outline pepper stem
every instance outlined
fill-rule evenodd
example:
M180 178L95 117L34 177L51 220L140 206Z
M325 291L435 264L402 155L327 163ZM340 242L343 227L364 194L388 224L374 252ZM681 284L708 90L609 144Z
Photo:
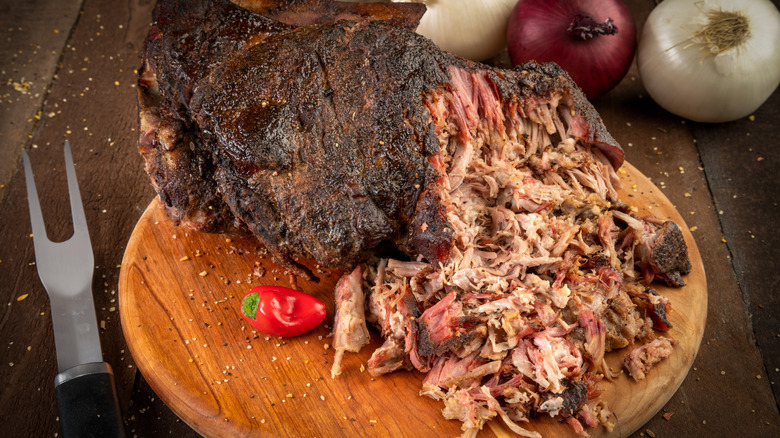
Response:
M573 37L577 37L587 41L600 35L613 35L617 33L618 29L611 18L607 18L602 24L598 22L588 15L578 14L573 17L573 18L571 23L567 29L568 34Z
M251 319L255 319L257 314L257 310L259 305L259 293L255 292L248 294L243 298L241 308L243 314L247 317Z

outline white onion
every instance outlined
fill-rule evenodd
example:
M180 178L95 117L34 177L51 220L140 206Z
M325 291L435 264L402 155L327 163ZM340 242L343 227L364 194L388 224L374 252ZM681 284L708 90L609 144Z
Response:
M734 120L750 115L770 96L780 83L780 14L775 6L767 0L665 0L651 12L641 34L637 51L637 62L641 79L649 95L662 107L675 114L695 121L708 122L722 122ZM749 30L743 39L732 47L717 54L702 44L701 32L710 22L710 12L733 12L746 18Z
M427 10L423 16L417 29L417 33L430 39L441 48L458 56L476 61L482 61L497 55L506 45L506 36L508 20L512 10L518 0L417 0L426 5ZM396 2L408 1L410 0L392 0Z

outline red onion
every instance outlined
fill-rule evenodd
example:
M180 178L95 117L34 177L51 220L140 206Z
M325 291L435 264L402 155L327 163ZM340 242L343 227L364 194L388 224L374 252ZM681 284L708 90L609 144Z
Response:
M511 14L508 26L507 39L508 49L511 61L515 65L531 60L539 62L555 62L565 69L589 99L595 98L613 88L626 74L632 62L636 48L636 28L628 7L622 0L520 0Z

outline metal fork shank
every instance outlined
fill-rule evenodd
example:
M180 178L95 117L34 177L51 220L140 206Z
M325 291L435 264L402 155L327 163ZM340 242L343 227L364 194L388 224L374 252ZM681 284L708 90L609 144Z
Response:
M58 370L61 372L80 364L98 362L103 361L97 326L97 322L91 290L85 292L72 297L50 297L52 313L53 328L55 333L55 342L58 366Z
M65 144L65 158L73 220L74 235L67 241L58 244L48 240L29 158L24 150L23 157L36 259L39 276L49 295L58 364L58 370L61 372L80 364L103 361L99 338L96 315L91 288L94 260L69 145Z

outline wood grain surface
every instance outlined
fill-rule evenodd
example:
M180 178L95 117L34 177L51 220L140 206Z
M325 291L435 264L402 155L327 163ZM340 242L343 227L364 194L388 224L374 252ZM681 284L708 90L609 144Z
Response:
M458 436L461 423L442 418L441 403L419 395L423 373L403 371L373 379L363 368L371 354L382 342L377 333L372 331L372 342L358 354L346 354L343 375L331 380L330 369L334 351L328 346L333 310L333 290L340 271L317 270L322 278L316 283L295 280L271 260L253 239L198 233L173 225L155 198L142 216L129 241L119 277L119 308L125 337L136 364L157 395L184 421L204 436L412 436ZM682 289L656 288L673 303L670 319L674 326L666 335L679 341L672 356L656 367L645 381L635 382L623 372L615 381L602 383L603 398L616 415L616 426L611 434L601 427L590 432L592 436L626 437L647 422L669 400L684 379L696 355L704 330L707 308L707 286L700 253L680 215L664 195L634 167L627 163L622 171L624 201L658 217L676 221L684 231L694 269ZM248 289L259 284L294 286L327 302L329 316L325 324L304 335L287 339L270 337L256 332L239 317L240 300ZM549 436L575 436L567 425L548 418L533 421L528 427ZM483 430L481 436L514 436L498 419ZM627 349L608 354L607 360L612 370L620 371Z

